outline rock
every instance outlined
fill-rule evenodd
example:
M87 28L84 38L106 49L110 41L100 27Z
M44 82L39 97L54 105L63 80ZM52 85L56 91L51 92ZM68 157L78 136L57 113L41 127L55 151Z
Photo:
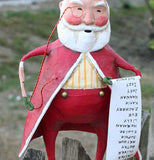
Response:
M28 149L28 150L25 155L23 159L21 160L45 160L45 153L39 150L32 149Z
M88 154L86 152L82 145L78 140L74 140L69 138L64 138L62 144L62 160L69 160L67 159L72 160L90 160L90 158Z
M148 149L148 153L147 160L154 160L154 102L152 103L151 112L150 126L149 131L149 140Z

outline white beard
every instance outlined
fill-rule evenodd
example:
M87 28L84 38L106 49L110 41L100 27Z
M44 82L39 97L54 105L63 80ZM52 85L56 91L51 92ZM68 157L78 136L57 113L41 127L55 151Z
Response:
M110 37L111 31L109 19L105 26L100 27L92 25L87 25L83 24L77 25L70 25L63 17L59 23L57 29L59 39L62 43L63 45L72 50L79 52L91 52L96 51L101 49L107 45L110 40ZM62 7L61 13L62 13L66 4ZM91 30L91 32L89 33L85 32L85 30Z

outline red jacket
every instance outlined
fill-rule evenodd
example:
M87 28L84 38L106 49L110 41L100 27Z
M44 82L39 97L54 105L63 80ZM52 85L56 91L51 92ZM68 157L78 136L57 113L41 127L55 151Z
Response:
M42 130L38 131L39 127L38 127L41 121L52 101L58 92L69 77L66 75L70 72L71 73L70 69L71 69L76 62L80 55L80 53L78 52L73 51L67 48L58 40L49 45L48 54L43 65L37 85L35 90L34 91L31 101L35 107L35 108L39 108L32 111L29 111L26 119L23 137L23 139L20 151L19 156L21 156L28 146L28 145L32 139L37 137L41 135L41 131ZM141 75L139 70L135 68L135 67L128 63L117 54L113 51L109 45L106 45L104 48L98 51L90 53L90 54L94 59L99 67L103 72L105 76L114 78L120 78L119 67L128 70L130 70L136 73L136 75ZM22 58L21 61L25 61L27 58L38 55L42 55L46 46L45 46L38 48L29 53Z

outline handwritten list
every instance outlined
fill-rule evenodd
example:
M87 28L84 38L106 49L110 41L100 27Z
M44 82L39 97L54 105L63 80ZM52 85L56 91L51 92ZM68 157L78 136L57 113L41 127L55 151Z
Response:
M110 106L109 121L108 132L107 153L106 160L124 160L133 157L134 155L138 150L141 128L141 94L140 81L140 77L138 76L134 76L136 77L129 77L117 79L112 80L113 83L112 88Z

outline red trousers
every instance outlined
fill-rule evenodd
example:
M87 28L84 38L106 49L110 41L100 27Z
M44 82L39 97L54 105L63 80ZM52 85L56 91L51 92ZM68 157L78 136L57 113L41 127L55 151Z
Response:
M60 91L55 98L52 103L43 119L41 123L41 125L43 132L43 136L45 144L48 157L48 160L55 160L55 142L58 131L63 130L77 130L89 132L97 134L98 138L97 151L96 156L96 160L102 160L103 158L106 147L107 138L108 120L109 109L110 97L110 91L109 87L104 89L79 89L81 90L75 89L74 90L68 89L67 90L61 89ZM65 91L65 97L62 97L62 96Z

